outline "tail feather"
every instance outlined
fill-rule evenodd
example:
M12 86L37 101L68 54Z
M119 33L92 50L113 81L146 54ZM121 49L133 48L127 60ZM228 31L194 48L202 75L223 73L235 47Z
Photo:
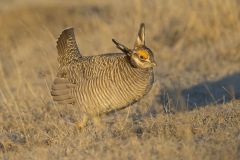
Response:
M59 57L58 60L61 66L62 63L62 65L70 63L72 60L81 58L82 56L79 50L75 39L74 30L73 28L68 28L63 31L57 41L57 48Z

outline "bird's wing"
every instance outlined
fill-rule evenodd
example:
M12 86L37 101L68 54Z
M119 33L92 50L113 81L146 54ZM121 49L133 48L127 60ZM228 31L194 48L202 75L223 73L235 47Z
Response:
M51 91L51 95L54 101L60 104L71 104L75 103L75 96L74 98L71 94L71 89L75 87L76 85L71 83L67 78L62 78L56 77L54 80Z
M94 64L87 67L80 63L79 65L74 65L76 66L69 65L62 67L57 76L54 80L52 87L51 94L54 101L61 104L70 104L75 103L76 99L76 98L72 93L72 89L73 89L80 86L84 86L90 83L98 84L103 81L112 81L114 78L113 70L112 70L111 66L100 64L101 65L96 65L94 61L93 63Z
M69 64L71 62L82 57L82 55L81 55L77 45L74 33L74 29L73 28L69 28L67 29L66 29L62 32L57 41L57 45L58 55L59 55L58 60L61 66L62 65Z

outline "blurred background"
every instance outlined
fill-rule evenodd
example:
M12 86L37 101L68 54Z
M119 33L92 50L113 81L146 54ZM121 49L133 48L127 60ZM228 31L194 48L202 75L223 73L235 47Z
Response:
M77 118L74 108L55 107L49 94L49 90L58 66L57 58L56 41L62 30L68 27L74 27L79 48L83 55L94 55L112 52L119 52L110 40L114 38L131 48L135 41L140 22L144 22L146 26L146 45L153 50L157 65L155 69L155 83L150 94L138 104L140 111L153 110L156 114L174 113L193 110L197 108L233 103L240 97L240 0L151 0L147 1L141 0L128 1L106 0L101 1L75 0L68 1L48 0L0 0L0 123L1 128L0 149L5 152L20 150L21 146L33 146L37 144L66 144L63 135L67 135L65 129L56 126L63 124L67 127L66 121L74 122ZM76 135L73 131L69 135ZM221 147L220 151L226 149Z

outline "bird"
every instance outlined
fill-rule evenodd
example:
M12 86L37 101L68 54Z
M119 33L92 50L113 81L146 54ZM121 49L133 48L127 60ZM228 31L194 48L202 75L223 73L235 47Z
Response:
M109 53L91 56L83 56L77 45L74 32L74 28L67 28L61 33L57 41L57 45L59 68L58 66L57 74L52 84L51 95L54 101L60 104L72 104L78 106L83 117L79 127L84 127L91 116L92 117L98 117L109 112L121 110L137 102L147 94L151 90L154 80L154 74L153 69L156 65L153 52L145 44L145 24L141 23L133 49L130 49L113 38L112 41L121 52L117 53Z

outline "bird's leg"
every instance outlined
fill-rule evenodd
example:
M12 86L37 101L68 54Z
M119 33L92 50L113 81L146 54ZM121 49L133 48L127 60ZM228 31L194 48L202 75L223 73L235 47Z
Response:
M85 114L84 114L81 120L81 121L76 122L76 126L78 129L82 129L87 126L87 121L88 123L89 117Z
M91 119L93 120L93 124L94 124L96 128L101 129L103 129L105 127L104 123L103 123L101 118L99 116L95 116Z

